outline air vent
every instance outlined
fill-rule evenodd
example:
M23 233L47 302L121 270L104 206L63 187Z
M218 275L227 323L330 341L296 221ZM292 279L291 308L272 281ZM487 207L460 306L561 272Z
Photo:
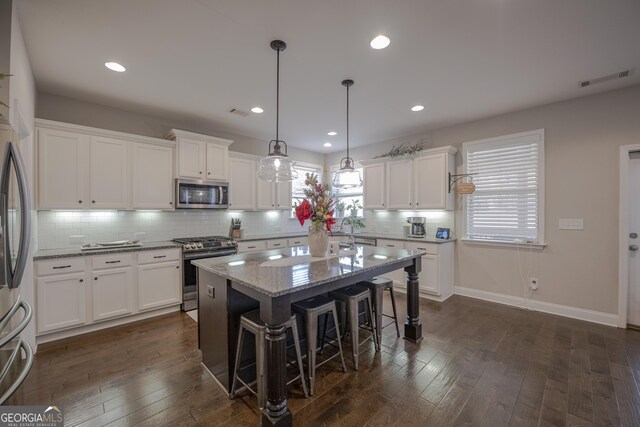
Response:
M237 115L244 117L248 116L250 113L246 111L234 108L233 108L229 110L229 113Z
M579 87L586 87L612 80L630 76L632 73L633 69L630 69L619 72L596 78L579 82Z

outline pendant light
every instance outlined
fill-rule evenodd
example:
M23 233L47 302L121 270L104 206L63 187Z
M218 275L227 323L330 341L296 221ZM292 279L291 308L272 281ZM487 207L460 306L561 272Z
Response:
M271 48L277 52L277 85L276 108L276 135L275 139L270 141L268 155L261 159L258 174L258 178L264 180L274 182L283 182L295 180L298 176L298 172L294 169L294 163L287 155L288 148L286 143L279 139L279 64L280 52L286 50L286 43L280 40L275 40L270 43ZM284 147L284 154L282 151L282 144Z
M353 80L348 79L342 81L342 85L347 88L347 130L346 134L347 148L347 153L346 157L342 158L340 162L340 169L336 173L332 181L332 187L339 189L351 189L357 187L362 186L363 182L359 171L355 170L353 160L349 155L349 88L355 84Z

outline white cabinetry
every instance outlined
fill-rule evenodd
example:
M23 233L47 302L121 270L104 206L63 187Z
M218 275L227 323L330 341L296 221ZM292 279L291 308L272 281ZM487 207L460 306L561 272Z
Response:
M34 265L36 278L36 315L38 336L69 330L65 332L66 336L72 335L127 322L154 315L153 310L163 313L178 306L182 301L181 283L181 250L172 248L167 249L87 256L36 261Z
M412 159L407 158L388 161L362 161L364 173L364 208L369 209L433 209L450 210L454 209L454 193L448 191L449 173L454 173L456 148L451 146L446 146L423 151Z
M386 208L385 203L385 163L376 163L378 164L363 165L363 187L364 185L363 205L365 209L382 209Z
M82 209L90 204L85 197L85 172L88 168L86 156L86 152L89 146L90 136L73 132L54 129L38 129L38 160L39 168L38 205L40 209Z
M102 137L92 137L90 145L89 177L90 187L91 208L102 209L126 209L129 204L130 193L129 176L129 166L128 168L130 143L126 141Z
M179 262L163 262L138 266L138 309L142 311L174 304L181 304L181 293L180 289L181 277L181 271Z
M384 247L396 249L405 249L405 242L397 240L377 239L376 246L380 247ZM406 275L403 269L401 269L386 273L383 276L392 279L394 283L401 285L406 285Z
M234 209L251 210L256 208L256 163L253 159L235 156L229 156L229 208Z
M291 182L283 182L275 183L258 179L257 180L257 209L272 210L290 210L292 206L291 186Z
M422 242L407 242L406 249L427 252L422 257L422 267L419 277L419 283L420 291L427 296L437 300L442 301L453 295L454 289L454 243L452 242L438 244Z
M395 209L412 208L412 165L413 163L411 159L404 159L400 160L392 161L386 163L386 207L389 209Z
M415 207L418 209L441 209L450 210L454 208L454 193L448 191L449 173L455 173L455 152L447 151L417 157L413 160L414 184L414 195Z
M181 178L199 179L206 180L219 180L226 181L228 178L227 166L228 152L228 147L233 141L206 135L198 134L181 130L174 129L169 132L166 138L175 140L177 144L177 157L176 162L177 176Z
M254 252L258 251L267 250L267 242L263 240L264 241L250 241L242 242L244 241L239 242L237 247L238 253Z
M37 119L38 151L38 210L55 209L173 209L173 181L174 143L169 141L45 120Z
M132 172L132 208L137 209L172 209L174 205L173 159L175 150L171 147L135 143L132 149L132 161L133 165Z

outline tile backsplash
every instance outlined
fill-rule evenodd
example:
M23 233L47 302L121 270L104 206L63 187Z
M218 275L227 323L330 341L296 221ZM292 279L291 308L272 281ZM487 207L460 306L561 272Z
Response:
M228 235L230 218L241 218L244 235L260 235L297 232L308 228L302 228L297 220L290 218L290 213L286 211L276 211L258 212L181 210L171 212L147 211L38 211L38 249L51 249L77 247L84 243L102 242L120 240L161 241L179 237L214 235ZM437 227L454 228L453 212L435 211L409 212L401 211L365 211L366 232L384 234L402 234L407 216L427 216L427 235L434 236Z

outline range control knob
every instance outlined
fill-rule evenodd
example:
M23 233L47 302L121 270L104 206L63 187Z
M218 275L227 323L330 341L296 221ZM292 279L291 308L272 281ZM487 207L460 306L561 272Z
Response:
M202 249L203 248L203 244L201 243L197 243L196 246L198 249Z

